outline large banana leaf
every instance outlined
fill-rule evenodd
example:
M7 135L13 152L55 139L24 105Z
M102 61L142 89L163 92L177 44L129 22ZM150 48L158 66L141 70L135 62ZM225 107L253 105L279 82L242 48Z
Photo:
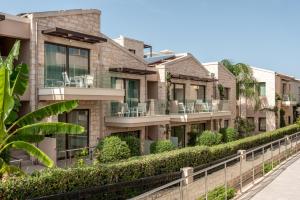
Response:
M81 126L73 124L61 122L42 122L38 123L27 125L17 129L13 134L16 135L41 135L60 134L80 134L84 132L84 128Z
M13 61L18 58L20 46L20 41L18 41L20 40L16 41L14 45L9 54L3 63L6 69L10 71L12 71L13 65Z
M14 141L9 143L2 149L0 150L4 150L6 148L10 148L10 147L18 149L21 149L25 151L37 159L43 164L48 167L53 167L54 165L53 161L42 151L35 146L27 142L21 141Z
M0 66L0 130L3 135L5 128L4 122L9 115L14 106L14 100L13 96L10 95L10 86L9 73L7 69L3 66Z
M12 85L11 91L11 95L20 95L20 96L24 94L27 88L28 84L29 77L28 74L29 73L28 66L25 64L20 64L14 69L10 77Z
M78 105L78 101L74 100L69 100L71 101L64 101L56 103L49 105L46 106L36 110L25 115L20 118L13 124L11 128L15 125L19 126L20 127L30 124L32 124L45 118L53 115L57 115L62 113L64 112L68 112L77 107Z
M42 141L45 137L44 135L28 134L18 134L13 136L8 139L8 142L15 141L22 141L30 143L38 143Z

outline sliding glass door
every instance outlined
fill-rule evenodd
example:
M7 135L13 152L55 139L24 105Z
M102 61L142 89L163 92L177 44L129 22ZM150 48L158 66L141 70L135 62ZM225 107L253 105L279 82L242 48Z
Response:
M177 100L178 102L183 103L185 102L185 85L183 84L174 83L171 85L171 89L173 100Z
M45 87L58 87L66 85L66 79L65 81L63 73L66 72L68 76L69 80L72 80L75 85L75 79L80 80L85 75L89 74L89 50L87 49L78 48L62 45L50 43L45 43L44 48L45 53L44 62L44 81ZM72 86L73 84L67 83L68 86Z
M76 124L83 126L85 128L85 132L81 134L71 135L59 135L59 134L56 136L57 140L58 159L62 159L66 157L66 153L60 153L60 151L62 151L72 149L76 149L86 147L90 146L89 145L89 110L77 109L65 114L58 115L58 121L60 122L64 122ZM67 156L74 156L74 153L68 153Z
M185 147L185 125L180 125L182 126L175 126L171 128L171 140L177 147L182 148L180 147Z
M200 100L205 101L205 97L206 87L203 85L191 85L190 88L190 96L191 100Z

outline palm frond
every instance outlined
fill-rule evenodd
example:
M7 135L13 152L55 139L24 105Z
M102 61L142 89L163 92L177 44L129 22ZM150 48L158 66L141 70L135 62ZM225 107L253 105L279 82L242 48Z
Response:
M48 167L53 167L54 165L53 161L48 157L45 153L35 146L27 142L21 141L14 141L5 145L1 150L3 150L10 147L12 148L21 149L25 151L38 160L43 164Z
M60 134L80 134L84 132L84 127L81 127L83 126L73 124L61 122L39 122L41 123L37 123L23 126L24 127L19 128L11 134L18 135L41 135Z
M74 100L69 100L71 101L64 101L60 102L45 106L27 114L18 119L10 128L11 129L16 125L20 127L28 124L32 124L45 118L53 115L57 115L65 112L69 112L70 111L78 106L78 101Z

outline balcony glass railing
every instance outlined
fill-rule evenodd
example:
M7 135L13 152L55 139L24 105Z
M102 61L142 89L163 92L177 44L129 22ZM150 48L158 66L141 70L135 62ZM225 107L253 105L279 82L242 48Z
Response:
M141 117L146 116L161 115L165 115L166 107L166 101L160 100L153 100L155 99L148 100L144 102L138 102L138 101L134 99L130 99L123 103L121 102L111 102L109 106L108 107L107 116L114 117Z
M44 79L44 88L65 87L87 88L111 88L111 82L110 73L106 71L96 71L92 73L82 73L75 75L71 75L64 71L63 72L59 72L55 74L45 74Z
M296 101L296 98L291 94L284 94L282 98L283 101Z
M183 102L179 102L175 100L171 101L170 104L170 114L186 114L190 113L191 114L195 113L210 112L215 112L228 111L230 110L229 105L229 101L227 100L202 100L199 99L195 100L186 100Z

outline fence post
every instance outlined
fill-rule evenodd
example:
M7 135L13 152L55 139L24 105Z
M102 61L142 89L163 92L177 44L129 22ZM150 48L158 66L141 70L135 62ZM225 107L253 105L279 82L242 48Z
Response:
M242 194L242 188L243 186L242 181L243 181L242 178L243 180L242 175L242 162L244 158L245 156L246 158L246 150L238 150L238 155L240 155L240 191Z
M274 167L273 158L273 143L271 143L271 159L272 171Z
M262 155L263 163L263 177L265 174L265 158L264 157L265 153L264 146L262 152L263 150L263 157Z
M254 184L255 176L254 162L254 151L252 151L252 184Z
M208 195L207 182L207 169L205 172L205 200L208 200Z
M289 139L289 136L285 136L285 160L287 160L288 156L288 151L287 147Z
M225 189L225 200L227 200L227 164L225 161L224 167L224 171L225 175L224 173L225 183L225 187L224 185Z
M184 186L189 184L193 182L193 175L192 177L193 173L193 168L191 167L186 167L181 169L182 173L182 178L184 178L183 185Z

